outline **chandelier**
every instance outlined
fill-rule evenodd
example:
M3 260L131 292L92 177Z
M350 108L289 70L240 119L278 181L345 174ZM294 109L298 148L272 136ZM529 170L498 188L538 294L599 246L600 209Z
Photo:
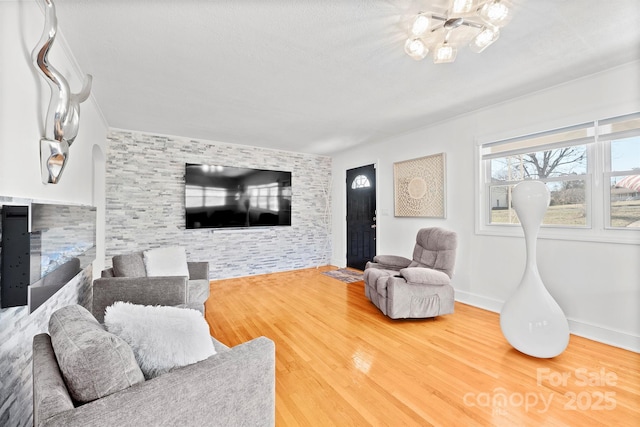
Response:
M422 12L418 13L413 20L409 29L410 35L405 44L405 52L413 59L420 60L426 57L431 51L434 63L446 63L455 61L458 47L467 44L473 52L480 53L497 40L500 33L500 29L506 25L510 17L510 8L507 0L447 0L436 2L445 5L440 7L434 6L434 11Z

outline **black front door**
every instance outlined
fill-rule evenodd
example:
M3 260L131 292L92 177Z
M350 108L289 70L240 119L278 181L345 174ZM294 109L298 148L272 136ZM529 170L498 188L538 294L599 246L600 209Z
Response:
M347 266L358 269L363 270L367 262L374 258L376 250L376 202L375 179L375 165L369 165L348 170L346 174L347 212Z

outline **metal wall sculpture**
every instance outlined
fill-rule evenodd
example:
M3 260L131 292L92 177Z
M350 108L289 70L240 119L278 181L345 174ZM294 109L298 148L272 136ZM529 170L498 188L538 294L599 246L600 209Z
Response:
M65 167L69 156L69 149L78 134L80 109L79 104L85 101L90 93L92 81L92 75L86 75L80 92L76 94L71 93L69 84L62 74L48 62L47 56L56 36L57 30L57 18L52 0L44 0L45 10L45 27L40 40L32 53L33 62L36 68L48 83L51 89L51 98L47 113L45 125L45 135L40 141L41 170L43 183L58 183Z

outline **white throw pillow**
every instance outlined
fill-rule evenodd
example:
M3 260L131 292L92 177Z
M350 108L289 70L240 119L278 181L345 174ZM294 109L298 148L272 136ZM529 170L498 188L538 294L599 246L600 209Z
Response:
M143 256L146 272L148 277L167 276L184 276L189 277L189 273L185 247L168 247L166 248L161 248L148 250L143 252Z
M216 353L210 335L209 326L199 311L191 309L163 306L145 306L119 301L106 308L104 320L107 330L123 339L132 349L136 359L146 379L152 378L169 371L174 368L196 363L207 358Z

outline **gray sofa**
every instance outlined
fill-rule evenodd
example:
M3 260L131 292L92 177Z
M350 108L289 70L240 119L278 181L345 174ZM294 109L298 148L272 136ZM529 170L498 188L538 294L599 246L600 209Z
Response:
M35 427L54 426L101 426L227 426L234 425L273 426L275 422L275 347L272 341L263 336L231 348L213 340L217 353L202 361L176 369L147 381L135 373L137 366L131 366L131 362L123 369L127 356L132 357L131 349L105 330L88 311L79 306L68 306L53 314L52 319L57 316L57 322L50 322L49 329L51 335L45 333L36 335L33 340L33 418ZM81 405L71 397L78 395L78 388L84 388L86 392L99 395ZM74 353L82 349L81 359Z
M93 284L93 302L92 311L98 322L103 322L105 309L117 301L122 301L145 305L155 305L178 306L196 309L204 314L204 304L209 296L209 262L188 262L189 277L176 276L148 277L146 271L142 251L115 256L111 259L113 266L102 271L101 278L95 280Z

